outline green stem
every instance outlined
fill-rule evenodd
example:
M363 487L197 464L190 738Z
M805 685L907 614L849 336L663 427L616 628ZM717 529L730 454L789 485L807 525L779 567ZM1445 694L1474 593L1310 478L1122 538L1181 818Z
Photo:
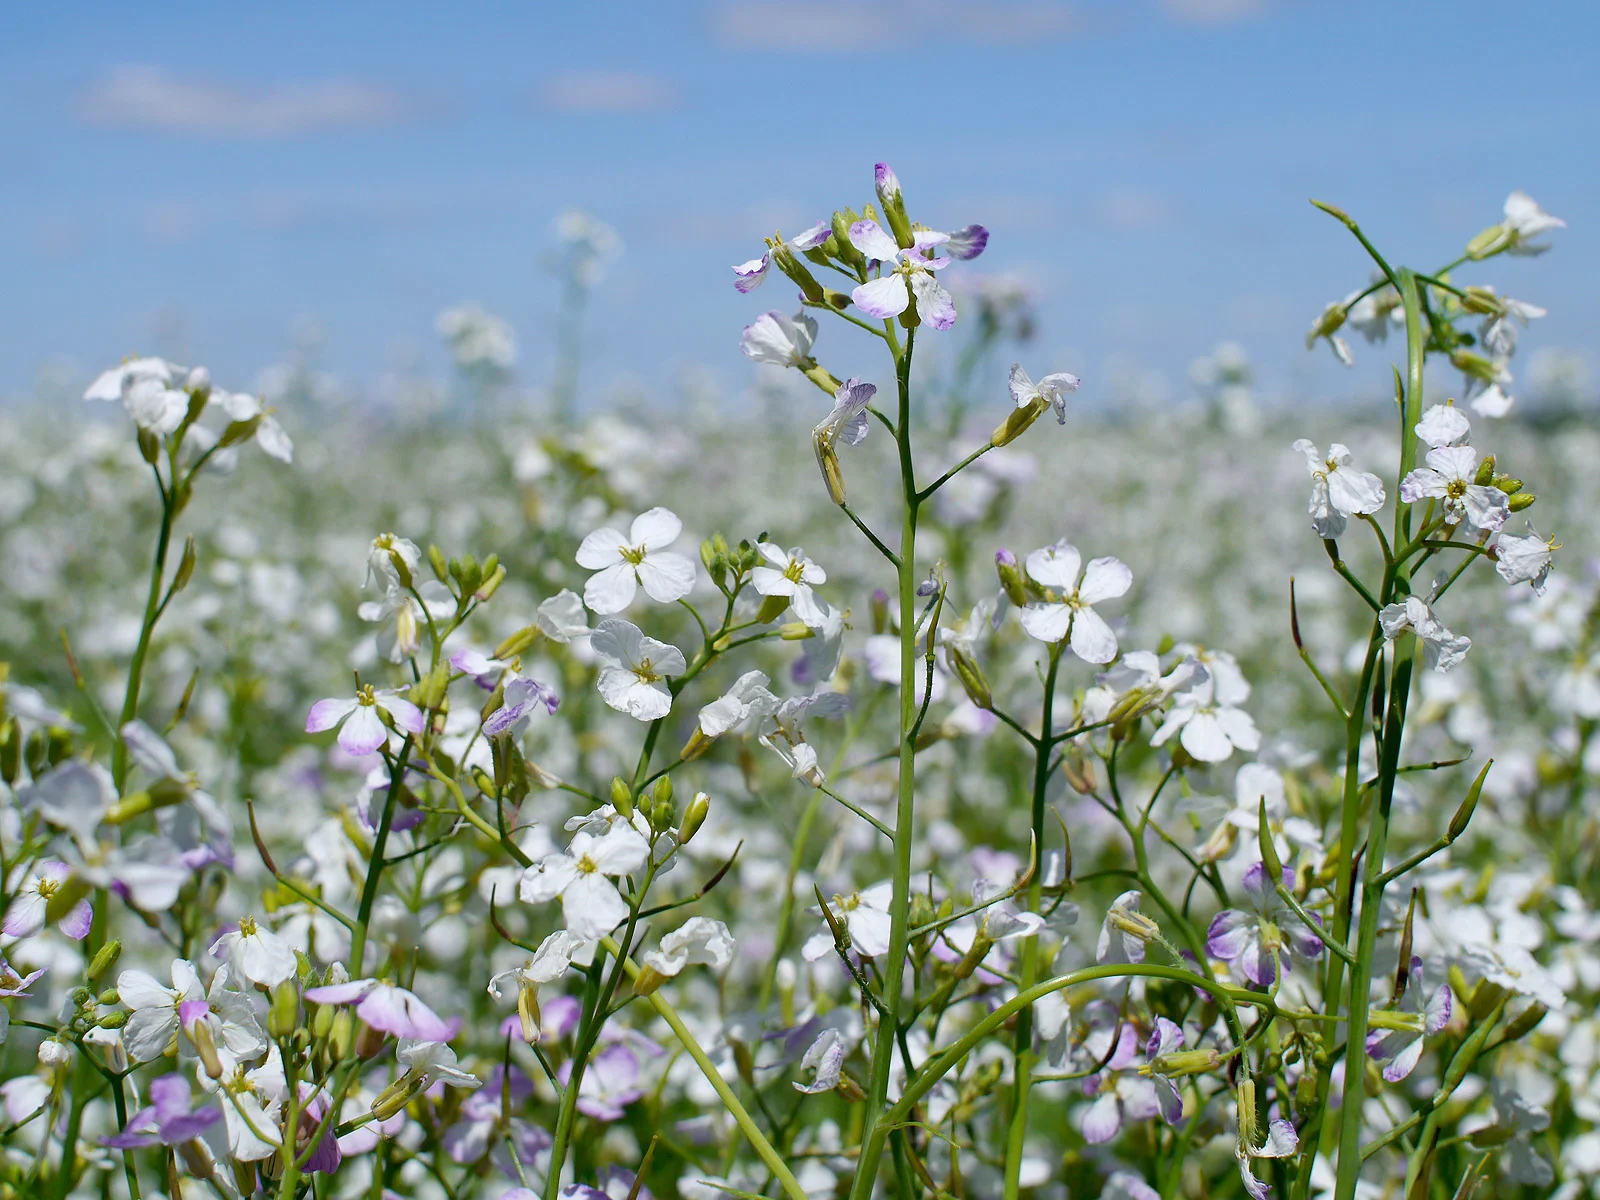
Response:
M873 1130L886 1102L903 1001L902 991L909 946L912 843L914 832L915 739L910 735L917 718L916 686L919 662L914 615L917 609L915 547L919 510L910 436L910 374L915 330L909 331L903 354L895 340L898 404L897 435L904 509L898 568L899 595L900 675L899 773L895 824L890 943L884 963L882 993L886 1012L879 1018L863 1112L863 1130ZM852 1200L869 1200L874 1192L885 1139L876 1137L863 1144L851 1193ZM885 325L892 337L892 322Z
M408 734L404 740L398 757L391 770L390 783L376 833L353 932L349 968L352 978L364 978L364 957L371 915L385 866L384 858L387 839L392 825L394 811L412 744L412 737Z
M176 514L175 503L177 491L175 486L171 491L163 491L163 509L155 556L153 562L145 612L140 633L130 665L123 703L118 724L118 730L137 716L144 666L160 611L162 587ZM113 780L120 795L124 786L128 769L127 750L118 733L113 742L112 761Z
M1020 1186L1020 1171L1026 1139L1032 1068L1034 1064L1032 1010L1030 1006L1018 1013L1013 1044L1014 1078L1010 1123L1008 1128L1004 1175L1004 1200L1016 1200ZM1031 810L1033 853L1041 859L1045 832L1046 792L1050 774L1053 726L1053 705L1062 646L1058 643L1050 648L1045 682L1039 739L1035 744L1035 760ZM1021 987L1025 991L1037 982L1039 937L1030 937L1023 943L1021 967ZM1036 865L1029 885L1028 910L1037 913L1041 909L1043 873Z

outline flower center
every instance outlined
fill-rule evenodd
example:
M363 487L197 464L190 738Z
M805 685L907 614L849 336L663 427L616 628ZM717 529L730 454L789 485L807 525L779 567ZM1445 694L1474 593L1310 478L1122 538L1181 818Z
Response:
M619 548L622 559L631 565L638 566L646 559L647 551L644 546L634 547L624 546Z
M655 671L650 659L646 658L633 668L633 672L642 683L652 683L658 681L663 677Z
M805 569L805 564L799 560L791 559L784 572L784 578L795 583L801 582Z
M592 858L586 853L578 859L576 866L579 872L585 874L591 874L598 872L598 866Z
M1466 481L1457 479L1449 481L1446 486L1446 495L1449 500L1459 500L1466 494L1467 486Z
M245 915L240 919L239 926L239 932L242 937L252 937L256 935L258 931L258 926L252 915Z
M355 698L358 705L368 707L374 706L376 703L374 690L371 685L364 685L358 691Z
M37 884L37 892L40 898L44 899L48 899L55 895L59 888L59 883L55 880L40 878Z

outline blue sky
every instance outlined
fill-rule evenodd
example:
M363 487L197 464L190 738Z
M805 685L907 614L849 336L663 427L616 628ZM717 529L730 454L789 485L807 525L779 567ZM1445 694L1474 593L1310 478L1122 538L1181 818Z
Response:
M774 227L793 233L838 204L868 200L876 158L896 166L915 217L937 228L979 220L994 232L988 254L964 270L1023 271L1039 293L1040 336L1026 357L1039 371L1072 367L1091 395L1127 363L1162 374L1181 397L1186 364L1224 338L1244 343L1270 391L1320 399L1378 390L1386 375L1369 351L1350 374L1299 340L1321 304L1366 281L1367 266L1348 234L1305 204L1314 195L1347 207L1393 257L1426 268L1452 257L1518 186L1571 223L1546 259L1495 264L1475 277L1552 309L1525 345L1592 348L1588 319L1600 310L1594 132L1600 128L1600 5L1568 3L1300 3L1246 0L642 3L445 5L389 4L78 4L13 8L0 59L0 397L28 394L44 363L72 363L80 373L136 350L183 352L235 386L287 353L295 319L312 315L326 334L323 365L358 387L408 361L444 369L432 319L442 307L472 300L509 319L520 338L522 379L543 383L553 350L554 289L539 264L558 212L581 205L617 227L628 249L597 292L587 339L589 404L631 379L663 392L685 368L707 367L733 392L750 377L736 334L757 311L791 301L786 282L742 298L729 286L729 264L754 255Z

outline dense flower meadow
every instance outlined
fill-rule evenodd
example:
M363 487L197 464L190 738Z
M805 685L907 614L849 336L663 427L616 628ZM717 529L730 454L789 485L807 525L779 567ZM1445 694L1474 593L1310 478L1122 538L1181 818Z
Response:
M762 376L742 416L691 404L573 417L582 301L617 241L590 218L565 220L563 357L552 392L533 401L511 388L512 331L478 309L439 318L460 374L426 415L339 408L312 371L280 368L255 393L193 365L131 356L95 378L80 409L0 415L0 1138L0 1197L637 1198L1370 1197L1600 1197L1600 737L1600 436L1589 413L1519 404L1517 343L1544 310L1493 288L1498 257L1542 253L1564 225L1522 192L1446 266L1405 266L1345 215L1355 287L1314 319L1307 348L1336 355L1391 400L1363 409L1259 410L1238 352L1225 349L1196 376L1203 402L1162 414L1083 411L1097 387L1035 357L1026 294L981 270L989 229L928 230L883 163L870 195L732 269L751 310L739 342ZM877 370L841 380L827 364L846 343L878 355Z

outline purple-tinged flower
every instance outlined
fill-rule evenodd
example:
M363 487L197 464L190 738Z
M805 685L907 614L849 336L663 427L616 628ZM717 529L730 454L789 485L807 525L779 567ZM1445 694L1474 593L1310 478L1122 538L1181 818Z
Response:
M533 1084L520 1070L512 1069L508 1079L504 1065L498 1065L488 1073L485 1087L469 1095L462 1101L459 1120L447 1128L441 1139L441 1144L452 1161L462 1165L478 1162L487 1155L506 1122L502 1106L502 1090L508 1091L513 1104L519 1106L533 1095Z
M387 743L388 729L378 711L388 713L396 728L418 735L424 730L424 715L418 707L400 696L398 690L377 691L369 685L362 687L354 698L328 698L316 702L309 711L306 723L306 733L323 732L343 723L338 735L338 744L351 756L361 758L376 752Z
M504 687L502 706L483 721L483 729L486 736L493 737L510 732L515 736L516 730L541 706L547 713L554 714L561 700L552 689L529 677L514 674Z
M819 330L816 320L802 310L791 317L777 310L771 310L758 317L741 332L741 351L746 357L758 363L806 369L815 364L810 354Z
M0 997L26 997L31 994L26 989L44 974L48 968L39 968L23 977L0 955Z
M1238 1141L1235 1152L1243 1185L1251 1200L1266 1200L1272 1189L1254 1175L1251 1166L1252 1158L1282 1158L1292 1156L1298 1148L1298 1137L1292 1124L1284 1118L1270 1118L1266 1137L1259 1145L1254 1141L1256 1128L1256 1106L1255 1085L1253 1079L1245 1078L1240 1082L1237 1099Z
M1089 1030L1080 1049L1080 1058L1090 1064L1104 1064L1100 1070L1084 1079L1082 1086L1083 1094L1094 1099L1079 1121L1082 1135L1089 1144L1102 1144L1115 1138L1127 1122L1146 1120L1162 1114L1162 1106L1153 1084L1134 1069L1138 1051L1138 1036L1132 1025L1123 1020L1115 1006L1107 1002L1094 1002L1087 1014Z
M1130 1171L1116 1171L1108 1178L1100 1193L1101 1200L1161 1200L1159 1192L1142 1178Z
M1454 997L1448 984L1442 984L1430 995L1425 996L1423 964L1421 957L1413 957L1409 969L1409 982L1399 1010L1377 1010L1371 1013L1371 1027L1366 1040L1367 1054L1382 1065L1384 1079L1393 1084L1405 1079L1415 1068L1420 1060L1426 1036L1438 1033L1450 1022Z
M1183 1100L1173 1078L1162 1069L1170 1060L1166 1057L1182 1049L1186 1043L1186 1037L1181 1027L1165 1017L1157 1017L1154 1028L1145 1046L1146 1065L1139 1070L1150 1078L1163 1119L1169 1124L1176 1126L1183 1121Z
M34 863L7 909L0 927L6 935L15 938L27 938L37 935L47 922L50 905L73 874L67 864L56 859L43 859ZM72 940L81 940L90 932L93 916L92 904L86 899L80 899L56 921L58 929Z
M990 236L988 230L980 224L970 224L946 235L948 239L943 245L945 251L951 258L962 261L968 261L981 255L985 249Z
M1066 395L1076 391L1082 383L1077 376L1063 372L1044 375L1036 384L1019 364L1013 364L1010 370L1008 385L1016 408L1026 408L1035 403L1047 404L1055 410L1059 424L1065 425Z
M124 1150L159 1145L174 1146L197 1137L222 1117L221 1110L210 1105L193 1109L190 1084L183 1075L174 1073L160 1077L149 1083L148 1094L151 1104L132 1114L123 1133L102 1139L106 1146Z
M854 247L870 260L880 263L885 270L878 278L854 288L852 300L867 315L882 319L891 319L905 312L915 298L918 316L925 323L938 330L947 330L953 326L957 315L953 299L933 274L949 265L952 259L944 255L929 257L928 251L951 240L948 234L920 231L913 235L913 247L902 249L888 233L873 220L860 220L851 225L850 236Z
M602 1051L590 1061L579 1086L578 1111L601 1121L614 1121L622 1118L628 1105L641 1098L644 1092L640 1085L639 1062L632 1050L622 1044L613 1044ZM570 1060L558 1073L564 1086L570 1077L571 1065Z
M1257 862L1246 870L1242 882L1249 908L1222 910L1211 922L1207 936L1208 953L1231 964L1248 982L1267 987L1276 981L1280 967L1286 973L1296 958L1308 961L1319 958L1323 951L1323 940L1281 901L1262 863ZM1293 886L1293 873L1283 870L1284 886Z
M453 1036L456 1027L438 1016L418 997L409 990L375 978L367 978L307 990L304 998L319 1004L354 1005L357 1016L371 1028L403 1038L443 1043Z
M740 293L747 293L756 289L762 284L772 262L775 248L783 243L776 239L770 248L758 258L736 265L732 268L735 275L734 285ZM819 221L803 233L787 241L787 245L794 250L803 252L822 246L831 234L831 225L827 222Z

